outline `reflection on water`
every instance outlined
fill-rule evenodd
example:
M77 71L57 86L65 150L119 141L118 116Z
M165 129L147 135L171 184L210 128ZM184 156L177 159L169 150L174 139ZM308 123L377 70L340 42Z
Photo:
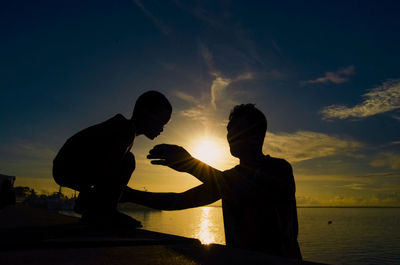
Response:
M213 222L215 222L216 221L211 218L210 217L210 207L204 207L200 210L202 210L200 223L199 230L195 233L194 237L199 239L203 244L207 244L214 243L215 241L215 237L212 231Z
M400 208L387 209L359 208L299 208L299 240L303 256L307 260L335 264L350 264L354 265L379 264L400 264ZM188 237L196 237L204 244L214 243L225 244L222 211L222 207L200 207L181 211L151 211L129 212L131 216L141 221L145 229Z
M225 244L225 239L222 212L222 207L200 207L179 211L132 211L127 213L133 217L141 221L144 228L153 231L166 233L195 238L199 239L204 244L210 244L212 243Z

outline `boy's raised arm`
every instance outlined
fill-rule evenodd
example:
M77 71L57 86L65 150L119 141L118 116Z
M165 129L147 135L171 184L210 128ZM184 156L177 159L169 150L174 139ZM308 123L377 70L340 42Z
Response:
M137 190L127 187L126 188L121 198L120 202L131 202L136 203L152 208L162 210L179 210L196 207L207 205L217 201L220 197L217 191L211 185L203 184L198 186L184 192L180 193L158 193L141 191Z
M222 179L223 173L220 171L210 166L191 156L183 147L175 145L161 144L156 146L149 152L148 159L155 159L150 162L156 165L162 165L167 166L177 171L181 172L185 172L190 174L194 176L202 182L206 184L217 185Z

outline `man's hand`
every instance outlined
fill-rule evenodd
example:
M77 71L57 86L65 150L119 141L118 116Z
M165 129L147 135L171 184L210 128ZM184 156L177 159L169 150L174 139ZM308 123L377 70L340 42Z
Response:
M152 164L161 165L167 166L177 171L182 172L189 172L196 165L196 161L183 147L175 145L163 144L159 144L161 145L156 145L153 149L149 151L148 159L157 159L151 161Z

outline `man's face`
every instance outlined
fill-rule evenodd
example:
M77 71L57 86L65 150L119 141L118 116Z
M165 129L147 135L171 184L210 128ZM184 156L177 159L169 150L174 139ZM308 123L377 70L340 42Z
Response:
M260 142L259 136L255 133L254 129L254 125L244 118L238 117L240 118L234 118L228 123L227 130L228 130L227 135L227 139L230 147L230 151L233 156L239 158L244 158L250 154L256 152L261 149L260 144L262 147L262 142Z
M169 119L170 119L171 113L170 111L165 109L150 113L146 113L141 120L140 123L142 129L142 133L148 138L152 140L156 138L159 134L160 135L163 130L164 126L168 123Z
M247 121L241 118L235 118L237 119L233 119L228 123L227 130L227 139L230 147L230 151L233 156L239 158L244 154L246 150L247 141L247 133L246 135L247 127Z

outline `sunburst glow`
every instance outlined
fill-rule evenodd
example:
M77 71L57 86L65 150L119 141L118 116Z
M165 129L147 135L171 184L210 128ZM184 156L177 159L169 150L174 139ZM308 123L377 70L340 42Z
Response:
M226 147L224 147L222 143L216 139L208 138L203 138L195 143L193 146L192 152L191 152L193 156L202 161L212 166L218 166L221 164L221 160L223 160L226 152Z

